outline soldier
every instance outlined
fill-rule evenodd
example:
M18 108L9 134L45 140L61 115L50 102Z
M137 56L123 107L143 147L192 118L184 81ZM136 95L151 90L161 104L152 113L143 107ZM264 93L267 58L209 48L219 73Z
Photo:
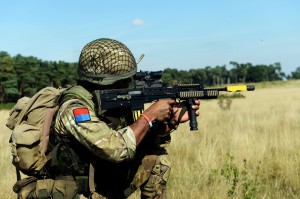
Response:
M115 40L102 38L92 41L83 48L79 58L78 77L78 85L71 88L63 98L54 122L55 138L51 139L52 144L57 146L57 140L63 144L56 148L55 156L47 171L51 178L57 180L66 180L75 181L77 186L76 194L87 197L96 198L126 198L136 190L140 188L142 198L166 198L166 184L169 176L171 164L165 147L170 141L170 132L174 130L177 124L189 121L187 112L178 122L181 107L173 100L160 100L154 103L148 108L135 121L132 111L127 108L122 108L107 110L99 110L97 102L93 96L93 90L110 89L125 89L133 86L132 76L137 72L137 64L130 50L123 44ZM198 111L200 102L197 100L193 108Z

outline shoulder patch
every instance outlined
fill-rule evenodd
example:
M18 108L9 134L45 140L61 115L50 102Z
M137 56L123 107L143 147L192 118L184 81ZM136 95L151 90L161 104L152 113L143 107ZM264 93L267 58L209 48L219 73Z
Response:
M80 123L84 122L92 120L91 119L89 112L90 111L86 108L76 108L78 109L74 109L73 112L75 119L76 123Z

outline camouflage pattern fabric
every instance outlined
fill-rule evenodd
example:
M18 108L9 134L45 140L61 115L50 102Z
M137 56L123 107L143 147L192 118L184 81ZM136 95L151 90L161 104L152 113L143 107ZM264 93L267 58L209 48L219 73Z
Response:
M126 198L139 188L141 191L141 198L166 198L166 185L169 175L171 166L166 149L156 144L156 132L150 132L145 141L140 144L136 152L136 146L135 137L131 129L128 125L133 122L133 114L125 111L118 111L112 110L105 113L106 117L117 114L119 116L118 125L112 124L107 120L103 118L99 119L93 109L86 104L83 100L70 98L62 104L55 122L55 130L62 135L75 137L78 141L96 156L95 177L96 191L91 198ZM87 98L91 99L92 95L81 87L77 86L73 88L83 93ZM78 119L78 115L83 117Z
M102 159L114 162L120 162L125 160L129 160L133 158L135 154L136 144L135 137L131 128L127 127L123 128L116 132L108 127L107 124L100 120L96 115L95 111L80 99L72 99L62 104L62 105L58 112L58 116L55 122L55 131L62 135L75 137L81 144L90 150L93 154ZM78 109L87 109L89 114L90 120L83 122L76 122L75 114ZM88 99L92 99L92 95L80 86L77 86L71 89L76 89L86 95Z
M166 186L170 173L171 166L171 162L169 160L169 155L166 154L158 156L156 163L153 168L151 172L151 174L146 182L146 184L142 185L141 190L141 198L152 198L163 199L167 198Z
M161 155L146 155L142 160L142 162L137 171L131 183L124 192L125 197L131 194L140 187L141 193L141 198L153 198L162 199L167 198L166 185L170 174L171 164L169 160L169 156L165 150L161 150Z

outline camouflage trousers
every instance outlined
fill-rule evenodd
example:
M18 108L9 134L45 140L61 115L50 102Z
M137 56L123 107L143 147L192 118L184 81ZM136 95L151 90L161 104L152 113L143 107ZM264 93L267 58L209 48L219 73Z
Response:
M166 198L166 186L170 173L171 164L167 155L156 156L154 155L149 155L144 158L142 164L139 169L134 178L132 183L130 185L125 191L125 196L129 196L132 193L137 189L140 188L141 194L141 198L153 198L162 199Z

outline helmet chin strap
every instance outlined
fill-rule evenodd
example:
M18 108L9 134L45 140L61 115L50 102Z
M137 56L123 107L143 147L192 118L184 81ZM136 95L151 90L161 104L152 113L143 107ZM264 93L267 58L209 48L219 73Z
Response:
M142 60L144 56L144 54L142 54L139 58L137 62L138 65Z

